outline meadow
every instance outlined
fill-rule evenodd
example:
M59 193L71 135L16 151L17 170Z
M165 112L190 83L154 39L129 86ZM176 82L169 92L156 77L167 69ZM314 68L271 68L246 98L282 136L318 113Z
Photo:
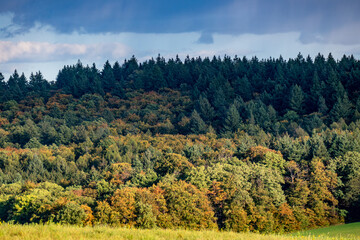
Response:
M340 239L360 239L360 222L356 222L356 223L343 224L329 227L321 228L305 231L298 232L291 235L298 236L327 236L331 238Z
M360 223L341 225L290 234L267 234L245 233L210 231L176 230L156 229L147 230L123 228L113 228L104 226L88 227L80 227L68 225L58 225L54 224L42 225L35 224L31 225L4 224L0 225L0 239L17 239L28 240L57 239L61 240L68 239L74 239L78 240L85 239L121 239L128 240L137 239L142 240L179 239L194 240L198 239L229 240L237 239L242 240L290 240L328 240L332 239L351 240L360 239Z

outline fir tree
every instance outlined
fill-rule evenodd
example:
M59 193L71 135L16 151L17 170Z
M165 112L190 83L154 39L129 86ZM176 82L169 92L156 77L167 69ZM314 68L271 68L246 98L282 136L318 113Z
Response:
M325 98L323 96L319 96L317 103L318 109L317 107L318 112L324 115L327 113L328 109L327 104L326 106Z
M340 118L344 118L345 119L349 117L351 115L352 105L348 98L347 94L346 94L341 98L339 97L330 112L330 117L332 122L337 122Z
M200 96L198 103L198 108L199 112L204 120L205 122L210 123L213 119L215 116L215 111L214 109L211 105L206 97L207 96L201 95Z
M207 131L207 127L205 123L196 110L194 110L191 115L190 124L190 130L195 134L205 134Z
M229 109L227 115L225 119L224 126L224 131L232 133L236 131L240 128L242 121L239 113L237 109L234 104L232 104Z
M115 83L115 78L113 70L108 60L105 64L103 70L101 74L101 78L103 85L105 93L106 92L110 92L113 87L114 87Z
M296 112L301 114L303 111L302 104L303 106L304 98L304 94L300 86L296 85L291 88L290 93L289 105L290 109Z

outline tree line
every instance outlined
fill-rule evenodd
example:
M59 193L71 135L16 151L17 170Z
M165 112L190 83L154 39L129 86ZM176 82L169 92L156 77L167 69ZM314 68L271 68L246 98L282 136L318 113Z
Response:
M6 81L0 76L0 220L20 223L39 222L54 222L87 225L104 224L123 226L202 229L214 228L238 231L285 232L357 220L360 212L360 99L359 95L360 63L352 56L346 56L336 62L330 54L326 59L320 54L313 60L300 54L294 59L267 59L228 57L172 59L166 60L160 56L139 64L135 57L121 64L106 62L102 70L79 63L61 69L55 82L47 82L40 72L31 75L29 80L17 71Z

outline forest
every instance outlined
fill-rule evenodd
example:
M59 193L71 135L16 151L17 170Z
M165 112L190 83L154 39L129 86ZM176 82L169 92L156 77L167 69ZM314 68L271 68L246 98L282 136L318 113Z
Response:
M46 81L41 72L32 73L29 78L15 71L6 81L0 72L0 220L13 223L59 223L63 224L124 226L141 228L208 229L260 232L288 232L360 220L360 61L352 56L344 56L336 61L331 54L305 58L299 53L296 58L286 60L281 57L265 59L240 57L184 58L166 59L160 56L140 63L134 56L121 64L117 61L112 65L107 61L101 70L94 65L86 67L80 62L60 69L55 82Z

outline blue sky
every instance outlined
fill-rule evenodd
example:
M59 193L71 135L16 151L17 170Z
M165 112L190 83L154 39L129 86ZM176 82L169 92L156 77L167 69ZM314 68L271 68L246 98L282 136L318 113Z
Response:
M356 57L360 58L360 19L358 15L360 8L360 1L354 0L210 0L100 0L64 0L60 1L50 0L0 0L0 70L7 78L15 69L26 74L40 70L48 80L55 80L57 73L64 65L76 63L79 58L84 64L96 63L100 69L106 60L123 62L134 54L140 62L160 54L166 58L174 58L177 54L181 57L214 56L256 56L260 58L276 57L293 58L300 52L313 57L319 52L326 55L330 52L338 59L344 54L352 54Z

